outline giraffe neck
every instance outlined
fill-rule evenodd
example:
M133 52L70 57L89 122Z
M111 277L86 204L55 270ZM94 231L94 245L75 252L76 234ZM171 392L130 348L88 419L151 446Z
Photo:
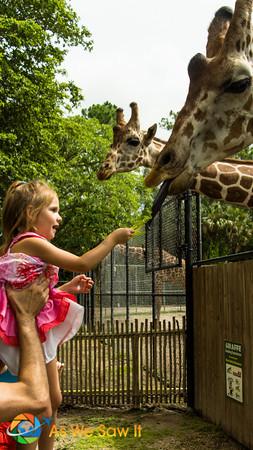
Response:
M216 162L212 164L199 174L195 178L191 189L210 198L224 201L228 203L237 205L249 208L253 208L253 161L242 161L229 159L221 162Z
M151 168L153 167L157 157L159 155L165 144L165 141L155 138L153 138L153 139L146 149L144 149L142 164L145 167Z
M241 161L234 159L227 159L222 162L215 162L209 166L195 177L191 189L212 199L219 200L232 204L242 206L248 208L253 208L253 161ZM145 150L143 161L143 166L152 168L158 155L165 145L165 141L157 138L154 138L150 144Z

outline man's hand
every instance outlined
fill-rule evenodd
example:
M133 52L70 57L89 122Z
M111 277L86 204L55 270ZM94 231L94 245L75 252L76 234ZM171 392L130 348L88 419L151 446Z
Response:
M8 298L17 318L31 319L35 317L47 302L49 291L48 284L49 284L48 280L44 277L40 277L30 285L23 289L15 290L7 286L6 290Z

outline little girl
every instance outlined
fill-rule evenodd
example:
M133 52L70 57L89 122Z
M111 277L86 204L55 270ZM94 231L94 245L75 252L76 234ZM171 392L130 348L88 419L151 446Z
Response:
M8 367L13 374L17 374L19 365L19 354L17 332L15 319L6 297L5 288L5 282L17 289L21 288L36 279L39 275L44 274L50 281L50 293L48 302L38 315L36 319L39 336L42 343L46 361L53 417L55 417L57 409L61 402L61 395L56 360L57 346L73 337L80 327L83 317L83 307L76 303L73 296L67 292L55 288L58 278L58 267L75 272L87 272L95 266L112 250L115 245L124 243L133 235L133 230L126 228L119 228L111 233L96 247L81 256L76 255L60 249L49 242L54 238L62 219L59 213L59 201L56 192L44 182L39 181L23 182L17 181L12 184L8 190L4 201L2 214L3 242L0 261L0 358ZM39 450L53 450L53 438L49 438L49 433L44 430L39 440ZM64 287L69 290L73 288L73 280ZM25 448L36 448L32 443Z

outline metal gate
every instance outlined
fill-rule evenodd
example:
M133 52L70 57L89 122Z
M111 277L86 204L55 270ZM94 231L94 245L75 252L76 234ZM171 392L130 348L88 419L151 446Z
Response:
M190 357L191 341L191 315L190 306L191 262L200 258L201 247L199 201L197 196L189 194L178 197L161 197L162 189L153 205L153 218L146 226L146 234L133 239L125 246L117 246L93 275L95 279L95 288L91 294L78 300L85 305L86 320L79 334L59 350L59 357L65 364L65 373L62 379L62 387L64 403L81 403L95 406L108 405L134 405L189 402L191 365ZM171 308L178 308L176 315L181 314L180 318L168 313ZM188 316L186 330L185 310ZM186 378L186 366L188 373Z

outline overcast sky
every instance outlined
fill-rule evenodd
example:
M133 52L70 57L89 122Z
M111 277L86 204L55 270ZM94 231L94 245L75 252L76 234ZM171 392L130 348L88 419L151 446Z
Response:
M92 34L94 42L94 50L90 53L84 51L80 48L70 49L64 65L68 74L68 79L73 80L82 90L85 97L84 108L93 104L108 101L124 109L126 120L130 113L129 103L134 100L139 104L140 110L141 127L145 129L162 118L168 116L170 110L176 112L180 110L184 103L188 89L188 81L187 68L190 58L198 52L205 53L208 26L216 10L223 6L234 7L235 2L231 0L152 0L70 0L71 5L80 17L80 22L86 26ZM168 137L168 132L159 129L157 136L163 138Z

